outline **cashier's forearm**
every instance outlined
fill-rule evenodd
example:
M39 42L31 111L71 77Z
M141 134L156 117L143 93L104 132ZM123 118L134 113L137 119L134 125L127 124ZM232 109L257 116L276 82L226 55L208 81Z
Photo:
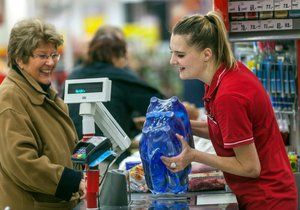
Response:
M208 126L206 121L190 120L192 131L194 136L195 135L203 138L210 139L209 134Z
M240 176L249 177L255 178L259 176L260 170L260 165L258 166L254 165L257 163L253 163L254 166L247 166L247 164L244 164L235 157L236 156L230 157L223 157L212 154L202 152L195 149L192 149L192 154L194 162L199 162L218 169L225 172L236 175Z

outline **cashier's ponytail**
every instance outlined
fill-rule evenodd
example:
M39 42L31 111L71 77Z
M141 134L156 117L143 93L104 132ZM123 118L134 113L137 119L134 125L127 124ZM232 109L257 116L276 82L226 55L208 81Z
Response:
M174 26L172 30L172 34L177 35L187 35L187 44L190 46L196 47L199 51L209 48L212 50L214 57L217 66L222 63L227 67L230 68L234 66L236 62L232 51L231 46L227 37L227 31L221 16L218 12L213 11L204 16L197 14L191 16L185 17Z

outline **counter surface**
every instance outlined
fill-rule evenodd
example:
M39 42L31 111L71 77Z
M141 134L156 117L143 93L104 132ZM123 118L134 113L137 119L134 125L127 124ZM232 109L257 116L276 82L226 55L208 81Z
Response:
M213 210L219 210L223 209L230 210L238 210L237 202L234 194L229 192L221 191L205 191L203 192L198 192L188 193L183 195L161 196L156 196L149 193L132 193L130 205L125 207L118 207L118 209L136 209L140 210L149 209L173 209L177 210L182 209ZM74 210L86 210L86 206L85 202L81 202ZM102 207L99 209L108 209L106 210L116 209L116 207Z

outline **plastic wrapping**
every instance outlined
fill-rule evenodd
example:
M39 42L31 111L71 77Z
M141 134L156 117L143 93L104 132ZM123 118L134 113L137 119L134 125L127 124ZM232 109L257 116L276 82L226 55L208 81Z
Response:
M156 200L152 201L151 205L149 209L162 210L167 210L165 209L172 210L188 210L190 209L188 204L188 200L187 199L185 200Z
M147 187L144 173L143 169L142 164L138 164L129 170L130 187L130 191L133 192L148 192L148 187Z
M186 109L176 96L166 100L162 100L154 97L150 99L150 104L147 111L146 120L142 132L142 136L139 149L145 174L146 182L151 192L155 194L170 193L185 193L188 189L188 175L191 170L191 165L187 166L184 170L174 173L168 170L161 160L161 156L165 156L169 157L176 156L182 151L182 146L175 134L177 133L183 136L186 141L193 147L193 142L190 123Z

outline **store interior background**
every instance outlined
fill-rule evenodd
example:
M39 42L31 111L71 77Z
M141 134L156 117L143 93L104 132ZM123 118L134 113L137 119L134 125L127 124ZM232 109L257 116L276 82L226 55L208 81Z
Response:
M6 55L9 33L14 23L25 17L39 17L55 25L64 36L64 47L60 49L62 57L57 68L53 83L60 93L64 81L72 69L81 62L86 53L88 43L99 26L108 24L121 27L125 33L128 44L129 54L129 66L151 85L158 88L168 97L176 95L182 100L187 100L199 107L203 106L201 99L203 92L203 85L198 81L181 81L175 68L169 64L170 55L169 44L170 29L175 22L184 15L198 13L205 14L214 8L214 0L93 0L0 0L0 74L6 74L8 70L6 63ZM297 62L298 58L296 40L288 39L265 41L269 39L251 41L244 39L242 35L239 39L232 39L232 46L236 57L241 60L261 79L266 71L260 64L265 58L288 58L291 66L290 82L296 88L287 93L272 89L272 76L269 71L265 77L269 79L262 81L272 98L277 117L288 151L293 151L300 155L300 144L298 104L298 91ZM283 97L277 101L279 96Z

